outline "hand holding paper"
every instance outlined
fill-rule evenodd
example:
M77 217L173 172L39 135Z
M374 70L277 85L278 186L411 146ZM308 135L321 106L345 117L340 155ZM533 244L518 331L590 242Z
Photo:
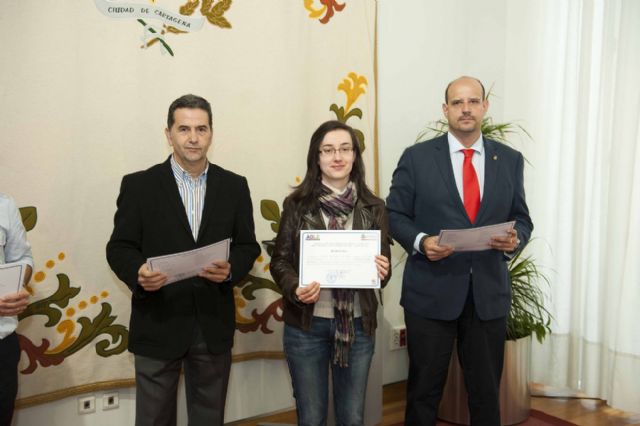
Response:
M424 244L422 248L427 258L432 261L438 261L449 256L454 252L454 248L450 246L440 246L438 242L440 236L431 236L426 238Z
M378 272L378 276L380 280L384 280L388 274L389 272L389 261L387 257L383 255L376 255L375 258L376 267Z
M517 248L519 244L519 240L517 236L517 229L512 229L504 236L495 236L491 238L491 244L490 242L492 248L498 250L508 253L513 252Z
M140 268L138 272L138 282L145 290L150 292L159 290L163 286L164 286L167 280L167 276L159 271L153 271L149 270L148 264L144 263Z
M16 293L7 294L0 298L0 316L14 316L19 314L25 310L29 302L28 300L30 295L26 289L22 289Z
M516 221L511 221L503 223L481 227L456 230L442 230L439 236L438 245L443 246L452 246L455 252L472 251L480 251L494 248L501 250L508 248L515 249L513 243L506 243L511 237L511 233ZM513 238L514 244L517 238Z
M316 281L315 281L304 287L298 287L296 290L296 295L298 299L303 303L308 304L317 302L319 298L321 288L320 284Z
M216 283L220 283L224 281L229 277L231 269L230 263L224 260L219 260L211 263L211 265L204 268L202 272L198 275L204 278Z
M166 280L160 284L158 283L163 280L159 275L149 276L145 277L154 283L151 288L153 288L196 276L201 276L215 282L222 282L229 276L230 266L228 262L231 240L228 238L219 242L193 250L162 256L154 257L147 259L148 268L150 272L161 272L163 276ZM221 274L225 274L223 278L219 280Z

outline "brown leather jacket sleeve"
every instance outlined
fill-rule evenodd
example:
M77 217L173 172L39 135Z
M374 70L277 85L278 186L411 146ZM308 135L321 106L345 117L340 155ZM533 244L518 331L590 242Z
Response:
M291 303L298 304L302 304L296 300L295 291L297 289L299 281L299 261L298 257L299 245L299 223L301 219L293 204L287 199L285 199L274 251L271 259L270 268L271 274L277 285L283 290L283 297L287 298Z

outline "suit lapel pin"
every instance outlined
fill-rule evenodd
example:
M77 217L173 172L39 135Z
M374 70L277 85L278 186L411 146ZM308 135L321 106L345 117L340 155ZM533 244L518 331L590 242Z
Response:
M497 155L493 155L493 160L497 160L498 158L498 156Z

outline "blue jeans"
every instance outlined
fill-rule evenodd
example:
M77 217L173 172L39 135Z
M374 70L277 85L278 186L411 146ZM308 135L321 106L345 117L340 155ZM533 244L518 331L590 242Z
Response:
M365 335L360 318L355 319L355 341L350 349L349 366L342 368L332 363L333 341L335 330L335 323L333 319L314 317L309 332L285 324L283 341L285 353L291 375L299 426L326 426L328 406L328 381L329 367L331 367L336 425L341 426L362 425L364 420L364 403L369 370L374 350L375 337Z

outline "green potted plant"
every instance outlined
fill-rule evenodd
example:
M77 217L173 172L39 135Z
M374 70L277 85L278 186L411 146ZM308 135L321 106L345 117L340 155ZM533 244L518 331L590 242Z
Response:
M530 408L529 371L532 334L541 343L549 332L552 316L545 306L545 296L540 286L544 283L548 284L548 279L536 264L535 259L530 255L524 255L524 248L509 261L508 266L512 289L512 306L507 318L507 340L500 396L502 425L521 423L528 417ZM456 350L454 351L438 417L451 422L461 424L470 424L467 406L467 397L462 372L459 366ZM481 124L481 130L484 137L510 145L509 138L516 135L524 135L531 140L529 133L520 125L512 122L494 123L492 117L485 117ZM439 136L448 131L448 123L441 119L429 124L418 136L416 142ZM491 95L491 89L487 96Z
M551 332L550 324L552 316L545 306L545 296L539 285L544 282L548 285L549 281L545 274L538 269L534 258L530 255L524 255L521 250L509 262L509 272L512 289L512 304L507 320L507 339L513 341L533 335L541 344L547 334Z

